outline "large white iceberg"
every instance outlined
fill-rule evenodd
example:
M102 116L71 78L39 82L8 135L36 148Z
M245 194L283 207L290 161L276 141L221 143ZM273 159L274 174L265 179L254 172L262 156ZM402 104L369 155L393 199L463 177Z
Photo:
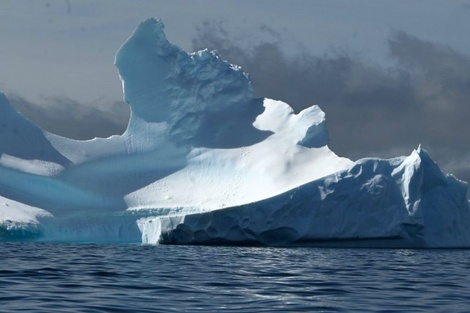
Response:
M365 246L470 247L470 208L466 194L467 184L442 172L421 147L408 156L388 160L365 159L354 162L337 156L329 149L325 115L317 105L296 114L286 103L269 99L254 99L248 76L238 67L221 60L216 52L206 50L189 54L165 40L162 21L150 19L142 22L117 53L115 62L122 82L125 100L131 107L131 117L124 135L83 141L72 140L46 132L29 121L11 107L4 95L0 93L0 238L6 240L129 242L188 244L313 245Z

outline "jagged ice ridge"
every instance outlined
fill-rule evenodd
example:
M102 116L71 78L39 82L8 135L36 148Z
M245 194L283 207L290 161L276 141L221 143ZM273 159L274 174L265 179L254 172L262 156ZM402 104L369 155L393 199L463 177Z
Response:
M57 136L42 130L12 108L4 95L0 92L0 240L127 242L182 244L305 245L395 247L470 247L470 205L466 196L467 184L450 175L444 174L421 146L409 156L390 159L363 159L356 162L338 156L329 149L325 115L317 105L295 114L290 106L280 101L254 98L249 78L239 67L221 60L216 52L205 50L189 54L167 41L161 20L149 19L141 23L116 54L115 62L121 78L125 100L131 108L130 120L124 135L80 141Z

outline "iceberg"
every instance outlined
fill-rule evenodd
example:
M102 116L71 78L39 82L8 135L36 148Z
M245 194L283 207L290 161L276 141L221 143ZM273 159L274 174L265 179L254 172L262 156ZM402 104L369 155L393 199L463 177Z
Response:
M142 242L148 244L256 245L285 246L444 247L470 247L470 204L466 196L467 184L441 171L423 148L419 147L408 156L386 160L370 158L354 162L329 150L325 113L316 105L297 113L283 101L254 98L249 76L239 67L222 60L216 52L205 50L189 54L167 40L161 20L149 19L140 24L116 54L115 61L122 84L124 99L132 110L127 130L121 135L82 141L65 138L45 131L13 109L4 95L0 92L0 240L70 241L85 242Z

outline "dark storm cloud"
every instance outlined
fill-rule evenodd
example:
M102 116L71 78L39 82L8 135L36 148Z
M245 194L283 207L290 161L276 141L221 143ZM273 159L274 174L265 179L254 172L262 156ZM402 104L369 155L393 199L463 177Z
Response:
M90 139L96 137L107 137L111 135L123 133L127 124L129 117L129 110L128 105L122 102L117 102L107 106L99 106L93 107L73 100L66 97L58 97L45 99L43 104L33 103L17 95L8 95L10 103L19 111L29 119L50 132L71 138L78 139Z
M285 100L297 111L317 103L326 112L332 150L340 154L354 159L370 156L392 157L409 153L421 143L445 170L454 172L463 179L470 180L470 166L468 162L470 151L468 136L470 127L470 57L458 52L447 46L425 41L401 31L393 32L388 41L390 58L394 61L394 66L384 67L366 62L359 55L346 51L320 54L299 48L296 55L288 55L282 50L284 42L281 35L269 28L268 34L269 40L260 42L248 49L244 49L247 45L242 40L236 41L224 28L222 23L207 22L198 29L199 35L192 41L195 49L208 48L217 50L224 59L241 66L250 74L256 95ZM262 28L260 37L266 37L267 30Z

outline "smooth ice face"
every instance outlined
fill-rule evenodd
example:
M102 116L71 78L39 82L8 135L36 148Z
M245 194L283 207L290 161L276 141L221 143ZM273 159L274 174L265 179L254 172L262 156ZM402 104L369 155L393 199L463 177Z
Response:
M238 67L221 60L216 52L205 50L189 54L166 40L161 20L149 19L141 23L116 54L115 62L122 82L124 98L131 108L131 117L124 135L83 141L72 140L48 133L29 121L11 107L0 92L0 240L34 240L198 244L240 244L291 245L329 241L344 243L359 240L373 246L399 246L442 247L469 246L469 202L465 197L467 185L450 176L446 176L421 148L406 157L388 160L368 159L355 162L337 156L329 149L325 115L317 105L295 114L289 104L270 99L254 99L249 76Z

